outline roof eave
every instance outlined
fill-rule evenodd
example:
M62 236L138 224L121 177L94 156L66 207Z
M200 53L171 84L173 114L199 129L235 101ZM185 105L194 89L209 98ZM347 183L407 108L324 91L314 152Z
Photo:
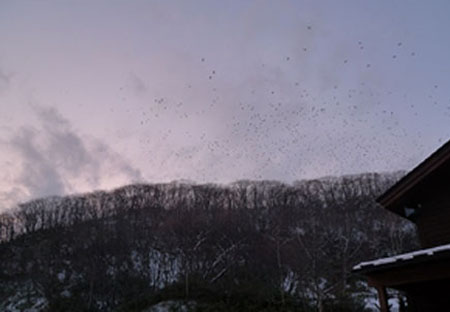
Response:
M397 183L376 199L376 201L387 209L403 216L402 211L402 205L405 200L405 197L421 182L438 168L449 161L450 161L450 140L440 148L421 163L401 179Z

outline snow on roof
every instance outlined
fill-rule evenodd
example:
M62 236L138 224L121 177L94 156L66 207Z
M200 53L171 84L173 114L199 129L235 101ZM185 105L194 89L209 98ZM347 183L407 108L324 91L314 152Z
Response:
M440 252L446 251L450 251L450 244L445 244L447 245L443 245L431 248L419 250L394 256L382 258L370 261L362 262L357 265L353 267L353 270L360 270L364 268L372 266L377 267L387 264L391 264L393 263L411 260L419 256L432 256Z

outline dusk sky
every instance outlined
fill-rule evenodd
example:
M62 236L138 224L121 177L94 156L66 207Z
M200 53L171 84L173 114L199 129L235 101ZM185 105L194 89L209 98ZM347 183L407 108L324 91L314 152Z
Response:
M108 189L135 182L166 182L183 179L204 182L226 183L243 179L292 181L334 175L401 170L410 170L450 138L450 1L359 1L37 1L0 1L0 210L32 198Z

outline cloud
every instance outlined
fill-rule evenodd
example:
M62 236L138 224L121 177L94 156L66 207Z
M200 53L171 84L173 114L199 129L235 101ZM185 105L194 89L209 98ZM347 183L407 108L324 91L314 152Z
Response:
M63 179L58 171L56 166L51 162L50 158L46 156L46 151L39 146L36 141L38 133L31 128L22 128L16 136L12 138L10 142L12 147L21 156L22 168L16 180L18 184L25 188L28 194L32 197L63 194L65 190Z
M133 92L137 95L141 95L147 92L147 86L144 80L136 74L133 71L130 75L130 79L131 85Z
M83 192L98 188L109 188L142 180L141 172L126 161L122 156L115 152L106 144L96 139L81 135L72 128L71 123L54 108L49 107L33 106L33 110L40 122L36 127L26 126L17 131L7 142L10 150L9 157L16 157L17 168L9 171L9 190L0 193L0 197L4 203L9 203L26 200L33 198L54 195L62 195L75 192Z
M2 93L7 90L8 87L10 86L12 78L12 74L6 72L0 68L0 93Z

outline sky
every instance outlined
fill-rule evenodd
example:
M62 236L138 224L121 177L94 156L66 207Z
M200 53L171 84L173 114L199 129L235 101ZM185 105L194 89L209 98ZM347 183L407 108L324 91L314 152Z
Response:
M291 181L337 175L410 170L450 138L450 18L450 2L445 0L319 1L212 1L22 1L0 0L0 211L32 198L110 189L131 183L151 183L187 180L199 183L227 183L241 179Z

